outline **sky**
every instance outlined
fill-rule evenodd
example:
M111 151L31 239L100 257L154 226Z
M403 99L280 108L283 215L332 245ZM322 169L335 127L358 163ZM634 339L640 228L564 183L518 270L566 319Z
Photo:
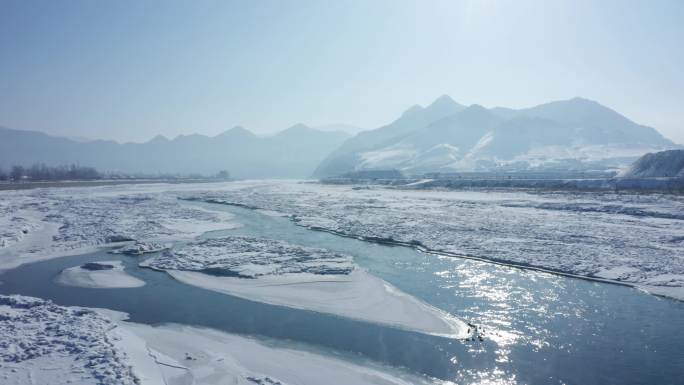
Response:
M0 127L43 131L55 135L142 142L160 134L170 137L193 133L215 135L238 124L257 133L271 133L301 122L313 126L344 123L371 129L390 122L415 103L425 105L445 93L460 103L519 108L579 96L598 101L641 124L653 126L670 139L684 144L684 1L582 0L530 1L526 0L476 1L338 0L142 1L63 1L1 0L0 5Z

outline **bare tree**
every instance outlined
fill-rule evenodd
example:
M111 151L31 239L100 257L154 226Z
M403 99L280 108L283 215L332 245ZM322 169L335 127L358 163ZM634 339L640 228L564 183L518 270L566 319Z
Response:
M16 165L12 167L10 174L11 179L14 181L18 181L22 179L25 175L25 171L23 167Z
M88 180L99 179L102 177L95 168L89 167L84 167L73 164L68 166L60 166L52 167L42 163L35 164L30 167L26 168L16 165L11 168L10 176L13 181L18 181L24 178L39 181L62 180Z
M220 170L216 175L216 179L221 179L226 180L230 179L230 175L228 171L226 170Z

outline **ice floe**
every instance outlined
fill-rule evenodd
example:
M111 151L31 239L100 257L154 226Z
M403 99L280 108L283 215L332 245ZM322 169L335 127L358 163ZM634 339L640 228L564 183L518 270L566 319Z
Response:
M62 285L73 286L88 288L128 288L139 287L145 285L144 281L130 275L124 271L124 267L121 261L97 261L65 269L57 276L55 280Z

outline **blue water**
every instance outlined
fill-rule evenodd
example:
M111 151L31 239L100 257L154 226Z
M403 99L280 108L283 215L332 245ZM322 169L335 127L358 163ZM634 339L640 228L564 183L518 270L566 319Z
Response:
M459 383L600 384L682 384L684 372L684 303L645 294L633 289L479 262L422 253L409 248L375 244L298 227L285 218L270 217L251 210L221 205L204 205L213 209L231 211L244 226L238 229L208 233L208 237L237 234L274 238L309 246L322 247L354 255L356 263L405 291L483 328L485 341L460 341L414 333L316 313L257 303L181 284L162 273L137 267L137 258L99 253L61 258L22 266L1 276L0 292L25 294L51 299L60 304L103 307L129 312L133 321L154 324L172 322L212 327L230 332L302 343L315 349L357 360L370 360L409 371ZM90 261L118 259L124 262L129 273L146 281L147 286L131 289L84 289L57 285L52 280L62 269Z

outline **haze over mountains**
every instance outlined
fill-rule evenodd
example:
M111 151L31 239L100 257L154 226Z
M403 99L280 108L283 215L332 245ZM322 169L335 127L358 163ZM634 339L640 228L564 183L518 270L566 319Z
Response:
M112 141L96 141L82 142L60 137L54 137L43 133L0 128L0 165L6 167L13 165L28 165L40 162L50 165L57 165L74 163L95 167L102 171L117 171L131 173L174 173L188 174L192 173L213 174L221 170L228 170L232 176L239 178L307 178L322 159L341 144L350 135L339 131L322 131L299 124L271 136L261 137L241 127L235 127L213 137L195 134L168 139L160 135L145 143L128 143L122 144Z
M225 169L237 178L289 178L328 177L361 170L400 170L408 174L435 172L498 171L519 171L538 170L551 171L606 170L623 169L645 153L681 148L650 127L637 124L616 112L593 101L580 98L553 102L519 110L498 107L489 109L478 105L464 106L444 95L426 107L412 106L392 123L372 130L362 131L354 127L339 124L314 128L298 124L269 137L258 136L239 126L212 137L195 134L168 139L160 135L145 143L121 143L100 140L86 141L50 136L44 133L0 128L0 166L27 165L40 162L50 165L77 164L94 167L102 171L119 171L129 173L193 173L212 174ZM352 136L344 131L361 131Z
M477 105L467 107L457 103L447 96L442 96L427 107L413 106L392 123L374 130L363 132L348 140L323 161L315 172L315 176L326 177L364 169L398 169L408 173L514 170L555 170L562 171L618 168L627 165L645 153L679 147L652 128L635 123L616 112L593 101L580 98L553 102L519 110L498 107L490 109Z

